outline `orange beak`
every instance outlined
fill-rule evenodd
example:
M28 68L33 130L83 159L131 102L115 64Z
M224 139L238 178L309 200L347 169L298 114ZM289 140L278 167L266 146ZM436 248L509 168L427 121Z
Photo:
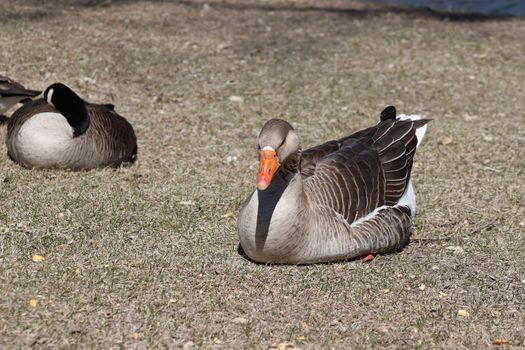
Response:
M280 165L276 152L273 150L268 149L264 149L259 152L259 172L257 180L257 188L262 191L266 189L270 184L273 177Z

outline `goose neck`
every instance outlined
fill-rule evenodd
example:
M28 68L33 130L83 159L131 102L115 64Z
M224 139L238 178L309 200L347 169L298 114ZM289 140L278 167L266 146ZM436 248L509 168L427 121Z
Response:
M86 104L84 100L77 96L71 96L67 99L61 100L54 104L55 108L64 116L74 131L73 137L79 136L85 132L88 128L90 124L90 119L88 113Z

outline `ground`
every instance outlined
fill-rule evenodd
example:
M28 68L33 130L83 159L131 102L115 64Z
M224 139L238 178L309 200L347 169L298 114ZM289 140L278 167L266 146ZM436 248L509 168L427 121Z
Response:
M525 347L525 40L524 20L445 15L349 1L122 1L72 1L50 2L0 0L0 72L31 88L42 89L57 80L66 83L91 102L112 103L134 125L139 141L139 160L133 167L82 172L26 170L9 161L4 143L5 124L0 129L0 348L178 348L255 349L275 347L282 349L455 348ZM400 113L417 113L433 119L417 153L413 172L418 204L411 244L400 253L379 257L368 263L355 261L307 266L266 266L247 261L237 251L236 216L246 196L254 189L256 176L256 137L265 120L279 116L293 123L305 147L349 133L377 122L381 109L393 103Z

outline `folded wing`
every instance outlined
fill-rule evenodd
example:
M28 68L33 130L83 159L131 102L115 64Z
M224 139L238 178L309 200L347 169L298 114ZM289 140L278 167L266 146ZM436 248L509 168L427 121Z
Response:
M326 143L304 151L301 160L301 174L305 181L305 186L310 197L313 205L328 207L344 217L348 223L352 223L384 205L395 205L404 193L408 184L414 156L418 141L416 135L416 129L425 125L429 120L424 119L416 120L405 120L395 119L395 110L389 107L381 114L381 123L344 138Z

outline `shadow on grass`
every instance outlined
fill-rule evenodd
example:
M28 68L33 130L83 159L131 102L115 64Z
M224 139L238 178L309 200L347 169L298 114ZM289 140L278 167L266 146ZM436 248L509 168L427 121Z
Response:
M326 265L341 264L353 262L357 262L363 260L362 263L368 263L373 260L368 261L364 261L364 256L346 259L325 262L305 264L292 264L274 263L270 263L258 262L251 259L245 252L240 243L237 246L237 253L244 259L249 262L257 265L280 266L301 266L322 265ZM374 254L376 256L386 256L390 255L397 254L404 250L405 246L397 251L391 252L390 253Z
M0 11L0 20L2 23L11 22L20 22L25 21L30 22L37 21L49 18L55 17L59 14L50 9L42 8L33 8L23 11L10 11L6 12Z

